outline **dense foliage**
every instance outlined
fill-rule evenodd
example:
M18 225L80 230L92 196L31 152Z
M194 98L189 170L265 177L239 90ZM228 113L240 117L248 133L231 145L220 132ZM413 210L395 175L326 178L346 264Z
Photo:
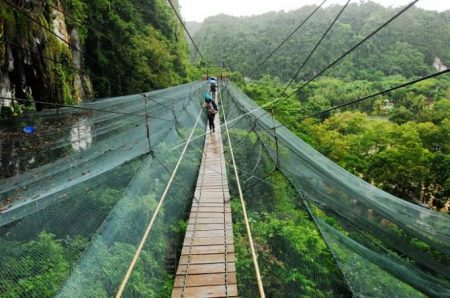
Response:
M302 121L304 117L334 106L396 86L418 76L422 76L443 68L450 63L450 55L444 49L450 48L450 12L432 12L413 7L367 41L360 47L317 79L288 98L282 98L276 104L265 107L281 122L324 154L349 171L391 193L408 200L433 206L438 209L449 209L446 205L450 195L450 153L449 143L450 93L448 76L425 81L341 110L332 115L322 113L319 118ZM284 89L284 83L292 76L341 7L336 4L320 10L265 64L258 68L258 64L313 10L314 5L289 12L271 12L263 15L239 18L221 15L206 20L195 36L200 48L211 61L223 61L226 66L237 71L231 78L239 83L246 93L261 105L278 98ZM363 2L350 4L309 61L286 94L291 95L296 87L313 76L396 13L399 9L387 8L372 2Z
M338 112L304 120L306 116L338 104L400 84L410 77L429 73L437 60L450 64L450 39L449 12L437 13L413 9L325 76L288 98L267 106L274 116L291 130L348 171L389 192L408 200L429 205L441 210L448 208L450 191L450 77L433 79L391 93ZM232 138L240 143L235 152L240 169L251 222L267 293L270 297L287 297L297 292L306 297L349 297L348 280L364 280L363 284L373 296L381 296L380 285L392 290L392 295L420 296L415 290L347 248L338 241L330 248L313 217L292 185L278 170L253 133L232 129ZM66 19L69 30L77 29L86 55L95 59L84 59L97 97L139 92L178 84L186 80L192 70L187 64L187 48L182 31L164 0L140 1L111 1L65 0L63 8L77 19L90 24L121 45L116 45L71 19ZM11 297L29 296L50 297L58 293L112 211L123 198L131 180L141 168L141 160L135 160L108 174L91 189L81 190L78 200L65 200L61 204L34 214L21 221L1 228L0 296ZM266 65L254 72L254 67L281 39L293 27L312 10L312 6L286 13L269 13L258 17L242 18L220 16L207 20L196 36L201 48L212 62L222 57L227 65L259 80L246 83L238 73L234 76L246 93L262 105L278 97L284 84L340 7L332 6L320 11L302 31ZM179 252L186 225L180 218L185 218L194 182L192 171L198 168L198 152L191 152L191 161L183 164L179 175L192 182L183 188L174 188L148 243L128 284L127 296L170 297L174 273L167 269L165 262ZM97 251L103 273L86 295L96 297L113 296L123 272L118 267L127 265L137 246L131 235L139 234L158 198L156 190L129 201L128 225L120 227L120 235ZM300 79L308 78L394 13L393 9L365 2L350 5L319 51L308 64ZM254 296L256 285L239 203L235 198L232 202L239 291L242 297ZM70 84L75 80L74 73L59 66L42 71L52 73L51 82L59 87L46 99L69 103L75 98ZM311 204L315 215L346 236L358 237L358 232L345 231L341 223ZM72 60L72 53L47 36L46 55ZM0 6L0 15L18 24L17 32L11 31L9 37L18 35L28 22ZM404 235L405 240L428 250L427 245ZM51 14L47 8L42 18L51 24ZM169 158L163 162L173 164L176 158ZM6 57L0 47L0 62ZM259 144L261 155L253 154ZM378 245L384 239L370 239ZM146 175L141 185L149 185ZM351 274L343 276L344 269Z
M82 295L78 288L68 296L85 295L91 297L109 297L114 296L131 260L148 221L157 204L165 185L157 183L149 184L148 176L142 177L142 171L150 171L146 168L142 169L145 157L138 158L96 178L94 185L90 188L85 185L78 190L73 188L65 189L70 195L67 200L61 200L50 207L34 213L18 221L0 228L0 297L52 297L59 293L69 278L80 265L80 258L85 257L89 250L95 250L95 262L102 263L90 272L97 279L84 281L85 289ZM175 269L167 262L175 263L178 259L187 224L184 220L187 216L196 176L191 173L199 167L200 150L192 150L188 154L179 169L177 182L184 187L172 187L167 203L162 209L146 245L132 274L126 290L126 295L144 297L170 297L174 279ZM161 143L156 152L162 155L162 161L171 169L179 156L167 154L171 146ZM141 188L149 185L153 189L147 193L129 193L132 183L139 183ZM106 223L118 221L120 226L115 228L114 236L106 235L104 230ZM168 172L158 168L162 180L168 179ZM102 237L106 239L112 238L110 243L97 240ZM122 214L114 213L117 208L124 210ZM180 133L184 136L188 132L181 129Z
M267 74L285 80L291 77L340 10L341 6L333 5L324 9L320 9L267 63L259 68L255 67L316 7L307 5L295 11L283 12L270 12L262 15L247 17L234 17L221 15L206 19L202 27L196 34L194 38L207 59L216 64L222 60L227 67L240 72L246 77L259 78ZM384 75L402 74L407 77L426 73L436 61L450 65L450 55L448 50L450 46L450 11L440 13L419 9L413 7L382 30L341 63L329 71L326 75L349 79L377 79ZM349 5L304 69L299 79L305 79L319 71L395 14L398 9L387 8L369 1Z
M341 111L332 115L324 114L318 119L307 119L303 121L304 117L344 102L371 94L404 82L405 78L398 76L391 76L376 82L361 80L348 82L333 78L324 78L312 83L290 98L281 100L267 108L274 111L274 116L292 131L311 144L318 150L351 172L387 191L407 200L432 205L439 209L443 209L450 196L450 125L450 78L431 79L360 104L349 107L347 112ZM242 83L245 91L260 104L267 103L279 95L284 85L265 76L260 82Z
M400 274L387 266L396 266L397 252L387 240L372 237L351 225L332 210L303 199L305 195L298 191L276 167L274 156L269 156L271 138L261 131L248 134L248 130L232 128L231 132L235 155L240 168L240 175L250 223L266 295L272 297L291 297L293 293L299 293L303 297L348 297L352 295L378 297L424 297L416 290L423 291L421 284L408 277L412 268L408 268ZM232 203L239 292L241 297L252 297L257 290L255 276L239 199L234 182L230 184L235 195ZM395 231L395 237L401 235L405 242L422 250L427 254L431 254L426 245L405 235L403 230L392 224L384 229ZM384 263L379 260L374 261L377 252L384 256ZM410 258L405 264L415 264Z
M347 297L351 295L332 255L320 234L318 229L302 205L298 193L279 171L273 171L274 163L270 156L262 150L260 159L258 153L260 145L255 133L248 135L246 130L232 129L232 142L239 145L234 147L237 161L240 169L256 169L252 174L245 170L241 170L241 177L254 238L258 252L259 263L267 297L288 297L295 293L301 293L305 297ZM252 297L257 290L255 275L239 199L234 181L230 184L232 193L237 195L232 201L233 225L237 258L237 274L239 290L239 295L243 297ZM266 177L263 182L254 177Z
M25 105L14 102L0 102L0 118L6 118L19 115L26 109L53 107L32 101L54 102L72 104L88 99L137 93L176 85L187 81L191 68L188 63L188 47L183 29L171 8L165 0L153 0L149 1L129 0L99 1L79 0L15 1L11 5L4 3L0 6L0 84L1 96L26 99L31 101Z
M84 42L87 56L91 57L95 60L86 59L86 63L93 74L92 80L97 96L105 96L135 93L180 84L187 75L187 45L183 30L170 7L164 0L140 1L99 1L67 0L65 2L69 12L84 22L88 22L92 26L111 39L114 43L85 28L81 28L81 36ZM78 27L77 23L69 22L69 24Z

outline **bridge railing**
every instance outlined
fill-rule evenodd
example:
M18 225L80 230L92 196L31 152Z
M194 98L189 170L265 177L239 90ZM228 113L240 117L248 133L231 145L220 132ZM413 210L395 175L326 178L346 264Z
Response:
M418 206L386 193L344 170L283 127L232 83L222 92L228 118L237 120L229 124L234 149L244 183L245 195L252 220L252 229L259 244L259 257L264 282L271 284L278 280L282 288L268 285L266 289L272 289L271 296L286 295L294 289L316 296L324 295L345 296L345 291L364 296L419 296L423 293L430 296L440 296L449 294L448 280L449 276L449 230L445 228L450 220L446 215ZM238 279L245 278L245 271L238 261ZM279 272L279 278L274 277L274 272ZM239 288L241 294L246 292Z
M0 296L18 295L47 297L57 294L62 297L113 296L124 276L139 242L177 160L199 112L202 94L207 88L204 82L196 82L159 91L116 98L110 98L84 104L76 109L69 108L33 114L30 118L12 121L3 127L13 135L10 139L2 139L2 159L14 165L13 169L2 173L0 184L0 201L2 206L0 220ZM165 289L175 270L179 246L183 239L185 226L180 220L185 219L190 205L203 146L204 121L200 121L172 188L153 231L146 243L141 257L131 278L125 293L159 293ZM20 131L25 121L36 128L36 134L26 135ZM2 162L1 167L6 170L9 164ZM22 149L22 155L15 154Z

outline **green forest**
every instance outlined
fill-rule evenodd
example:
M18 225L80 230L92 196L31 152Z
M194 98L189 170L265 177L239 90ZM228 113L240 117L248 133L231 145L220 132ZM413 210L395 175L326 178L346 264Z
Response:
M374 36L323 75L294 94L295 90L394 14L399 9L387 8L370 1L358 4L351 2L285 94L291 96L265 108L273 113L275 118L322 153L352 173L401 198L444 211L449 211L450 187L450 77L446 75L425 81L334 112L322 115L316 119L302 119L307 116L349 101L391 88L415 78L441 70L450 63L449 53L446 49L450 48L450 12L435 12L413 7ZM234 73L230 77L236 81L250 97L262 105L277 99L283 92L288 80L292 77L338 12L342 7L336 4L317 11L264 65L258 65L315 7L311 6L288 12L273 12L251 17L235 17L223 15L206 19L193 38L205 54L206 59L221 61ZM192 50L193 59L198 58Z
M450 196L450 78L433 79L387 94L369 102L365 102L330 115L322 115L321 119L310 118L303 121L304 117L347 101L362 97L401 83L407 80L401 76L394 76L375 82L360 80L348 82L335 78L322 78L303 89L299 94L268 107L273 110L274 117L315 148L347 170L382 189L399 197L416 203L432 206L439 210L448 211L448 203ZM285 85L266 77L256 82L243 82L243 90L260 104L265 104L280 94Z
M219 108L222 122L224 111L241 120L229 127L232 142L267 297L445 297L448 292L449 244L436 237L449 232L438 230L443 220L430 227L431 211L445 219L450 210L450 77L448 73L341 109L311 117L326 109L391 88L450 66L450 11L436 12L413 7L324 74L306 85L302 85L398 11L369 1L351 2L299 75L285 91L286 85L342 6L332 5L318 10L293 37L262 66L261 62L316 6L247 17L235 17L221 14L187 26L208 64L224 64L224 75L287 129L345 170L398 198L398 221L354 199L362 190L339 194L350 204L333 208L311 198L280 168L275 154L289 154L287 146L280 150L271 132L251 129L253 117L241 117L239 104L224 102ZM0 220L11 201L28 196L27 182L53 171L42 179L42 192L60 187L47 207L41 207L38 200L32 204L36 209L0 227L0 297L113 297L121 282L196 119L207 85L197 81L178 90L163 89L203 79L206 73L219 77L222 69L205 67L166 0L48 0L44 1L0 0L0 96L27 100L0 106L0 190L12 180L13 190L0 193ZM170 297L188 223L203 151L204 130L200 123L180 168L126 288L124 297ZM230 195L239 297L255 297L258 292L249 244L231 160L231 146L222 134ZM102 111L52 110L52 103L104 108L117 114ZM91 138L85 148L74 149L73 142L84 128ZM133 156L99 175L104 156L113 164L122 156ZM23 135L22 128L29 123L39 129L35 135ZM140 96L112 97L161 90L148 99ZM416 209L425 210L422 218L408 218ZM338 207L348 208L354 219L342 216ZM220 81L224 98L232 98L225 84ZM339 191L334 184L327 185L331 197ZM415 228L430 228L424 238ZM82 177L70 177L71 172L80 172ZM205 114L198 123L207 121ZM58 180L58 174L69 179Z
M331 246L333 241L324 237L323 227L316 224L321 220L347 237L357 239L372 249L383 242L372 239L368 239L357 231L348 227L344 220L337 220L332 211L325 212L312 203L306 203L290 182L279 170L275 170L275 161L265 152L259 158L253 154L261 143L258 134L236 129L233 133L233 143L241 143L235 154L238 162L244 169L255 168L251 174L242 170L240 177L244 182L244 196L252 199L247 201L248 214L252 225L252 233L257 242L258 260L264 280L265 289L267 297L298 297L292 293L301 293L300 297L351 297L352 293L359 292L375 297L386 295L394 297L425 297L412 286L395 278L387 271L370 262L365 253L359 254L345 246L343 241ZM237 272L239 292L242 297L252 297L257 291L255 276L240 204L237 198L232 202L235 244L237 253ZM427 246L419 241L405 238L428 253ZM232 186L232 193L237 197L237 189ZM264 181L255 179L255 177L265 177ZM396 252L387 250L390 255Z
M129 0L125 1L51 0L40 2L2 0L0 7L0 85L5 93L16 98L29 100L25 104L16 102L10 107L0 106L2 118L20 115L23 110L41 109L52 106L44 103L54 103L71 104L96 98L131 94L163 88L187 82L189 77L188 45L182 28L170 7L164 0L145 1Z
M303 60L311 50L342 7L338 5L332 5L323 9L319 9L264 65L257 67L268 55L273 50L314 10L316 6L305 6L297 10L286 12L272 12L252 17L236 17L220 15L205 20L194 36L195 41L204 55L206 60L215 62L222 61L224 65L233 71L237 71L249 79L259 79L266 75L279 78L283 83L291 78ZM413 6L406 12L367 41L356 51L329 71L326 75L346 80L366 80L377 81L384 76L401 75L407 77L423 75L433 71L433 64L450 65L450 26L450 12L427 11ZM324 68L332 61L394 15L399 9L388 8L369 1L360 3L350 3L338 20L297 79L305 80ZM193 58L198 58L195 51L191 51Z

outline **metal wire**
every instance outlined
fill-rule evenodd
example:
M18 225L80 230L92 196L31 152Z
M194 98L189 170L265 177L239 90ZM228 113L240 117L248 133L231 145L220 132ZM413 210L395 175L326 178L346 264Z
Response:
M15 98L0 96L0 99L15 100L21 102L36 103L45 104L58 107L62 107L75 109L89 111L107 113L115 114L124 115L135 117L146 117L146 114L139 114L123 112L115 111L100 109L91 108L80 106L63 104L40 101L33 100L20 98ZM156 119L164 121L172 122L174 120L170 120L151 116L148 116L149 118Z

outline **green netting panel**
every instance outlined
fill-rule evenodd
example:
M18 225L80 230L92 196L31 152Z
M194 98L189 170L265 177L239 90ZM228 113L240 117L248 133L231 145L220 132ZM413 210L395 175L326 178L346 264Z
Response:
M146 94L149 114L150 145L154 153L149 154L145 116L145 100L142 94L105 99L82 105L87 108L135 114L135 116L95 111L78 110L70 108L31 114L25 118L2 123L1 129L0 232L0 297L49 297L57 294L62 297L109 297L116 292L170 175L199 112L203 93L208 89L205 82L196 82ZM190 146L158 219L145 246L144 251L126 289L126 295L147 297L170 291L185 227L183 220L187 218L203 147L204 120L202 118L194 134L195 138ZM20 131L24 124L33 124L38 130L34 135L25 135Z
M450 219L447 215L415 205L391 195L367 183L346 171L322 155L283 127L272 129L280 124L275 121L234 85L230 83L224 88L223 97L233 137L233 145L236 151L243 151L241 159L243 180L253 180L255 189L267 187L266 181L274 178L280 170L295 189L296 201L315 223L333 258L350 290L357 296L398 297L420 296L420 293L434 297L450 297ZM263 163L264 158L259 158L259 149L248 143L249 138L257 138L271 158L272 166L258 165L265 169L257 175L251 173L255 163ZM299 222L298 228L287 231L281 226L282 231L294 241L296 231L308 230L309 225L305 222ZM262 211L256 210L258 216L253 228L258 230L259 221L275 220L261 216ZM258 199L251 195L246 198L250 207ZM292 249L288 246L281 252L289 255ZM309 202L310 208L301 202ZM246 178L244 171L250 172ZM300 262L297 266L306 266ZM316 279L308 278L311 282Z
M253 237L255 241L262 278L267 297L348 297L352 295L347 286L345 280L313 221L299 201L299 195L289 182L279 171L275 170L276 165L256 133L249 133L244 129L232 129L230 132L243 190ZM237 264L236 263L239 292L241 297L252 297L258 292L252 260L235 182L231 181L230 184L232 196L233 226ZM226 156L229 161L228 142L225 141ZM228 173L233 173L231 168ZM231 180L235 180L231 174ZM233 166L228 162L229 167Z

